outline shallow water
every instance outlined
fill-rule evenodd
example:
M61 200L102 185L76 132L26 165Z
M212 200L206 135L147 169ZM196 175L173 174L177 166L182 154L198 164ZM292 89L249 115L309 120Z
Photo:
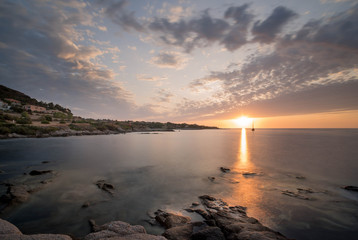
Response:
M16 225L25 233L64 233L82 236L89 232L88 219L94 219L100 224L115 220L144 225L149 232L160 234L162 229L150 226L144 219L148 219L147 211L152 212L159 208L180 211L188 215L183 209L198 201L197 196L208 194L223 198L229 203L248 207L248 215L257 218L264 224L282 233L290 238L303 239L356 239L358 232L358 194L341 189L345 185L358 185L358 149L355 145L358 141L358 130L346 129L311 129L287 130L259 129L255 132L238 130L209 130L170 132L155 134L146 134L134 133L122 135L90 136L38 139L13 139L0 141L0 170L5 171L0 176L1 181L16 178L34 169L41 170L53 169L58 173L52 183L48 183L45 188L33 194L28 202L0 215ZM116 189L114 196L100 190L94 183L101 178L113 184ZM297 193L312 200L304 200L282 194L286 190ZM223 166L231 169L230 173L222 173L219 168ZM80 208L84 202L90 202L90 208ZM297 188L305 189L311 192L298 192ZM210 181L207 177L215 177L215 181ZM256 175L243 175L249 172ZM0 189L5 192L5 186ZM49 160L48 164L41 163ZM192 214L193 218L200 218Z

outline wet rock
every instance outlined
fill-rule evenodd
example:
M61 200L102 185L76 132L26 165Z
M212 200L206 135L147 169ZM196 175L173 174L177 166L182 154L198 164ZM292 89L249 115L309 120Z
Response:
M282 194L284 194L284 195L300 199L305 200L314 200L313 198L307 197L298 193L293 192L288 190L284 190L283 192L282 190Z
M303 180L307 178L301 175L297 175L299 176L296 176L296 179Z
M194 207L199 206L201 204L198 202L193 202L192 205Z
M262 225L257 219L253 218L247 216L246 212L246 208L241 206L237 206L229 207L225 201L206 195L200 197L201 200L211 218L225 235L226 239L235 240L240 240L244 239L249 240L254 240L258 239L267 240L285 240L288 239L278 232L277 232ZM220 234L217 229L213 228L207 231L212 231L219 235Z
M205 210L201 209L194 209L194 212L198 213L200 215L205 219L208 220L210 219L210 216Z
M221 167L220 166L220 170L224 173L226 173L230 172L230 169L229 168Z
M184 210L188 212L194 212L196 210L192 208L185 208Z
M113 185L109 183L104 180L100 180L95 183L99 189L100 189L112 195L114 194L114 189L115 189Z
M41 175L49 173L51 173L54 171L52 170L41 170L43 171L39 170L32 170L29 174L29 175L34 176Z
M42 164L46 164L50 162L48 161L42 161Z
M190 222L191 220L191 218L189 217L176 214L163 211L161 210L159 210L155 212L156 216L155 218L157 222L167 229L174 227L185 225L185 224Z
M100 226L96 225L94 221L90 219L90 223L92 228L96 232L88 234L83 240L94 240L107 239L130 240L134 239L141 240L165 240L165 238L161 236L156 236L147 234L143 226L136 225L134 226L122 221L116 221L110 222Z
M342 187L342 188L349 191L353 191L358 192L358 187L356 186L346 186Z

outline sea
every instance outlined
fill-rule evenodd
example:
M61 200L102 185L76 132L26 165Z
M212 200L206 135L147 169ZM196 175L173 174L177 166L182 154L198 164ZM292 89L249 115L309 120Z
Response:
M117 220L143 225L149 233L161 234L163 229L148 223L149 216L158 209L179 212L190 217L194 220L200 220L200 216L194 213L188 213L184 209L199 201L198 196L206 194L221 198L229 204L247 207L247 215L257 219L263 224L283 234L288 238L302 240L316 239L335 240L349 240L358 239L358 193L341 188L348 185L358 186L358 129L257 129L253 132L249 129L218 129L216 130L185 130L170 132L132 133L113 135L61 137L55 138L10 139L0 140L0 195L5 194L7 188L4 184L31 178L28 173L33 170L54 170L54 178L44 184L43 188L32 193L30 199L25 203L6 209L0 214L0 218L7 220L19 227L22 232L27 234L44 233L61 233L79 237L84 236L90 232L89 219L94 219L98 225ZM95 183L99 180L105 180L116 188L113 195L98 188ZM229 168L230 172L221 172L220 167ZM81 207L86 202L88 207Z

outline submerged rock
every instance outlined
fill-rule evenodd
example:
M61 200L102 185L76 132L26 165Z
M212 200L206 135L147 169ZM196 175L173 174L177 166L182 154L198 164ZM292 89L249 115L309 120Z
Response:
M298 193L301 191L299 190L298 190L299 192L297 193L287 190L285 190L281 192L283 193L281 194L285 194L284 195L300 199L305 200L314 200L313 198L307 197Z
M224 173L226 173L230 172L230 169L229 168L221 167L220 166L220 170Z
M41 175L49 173L51 173L54 171L52 170L32 170L29 174L29 175L34 176Z
M257 174L258 173L250 172L246 172L241 174L245 177L247 177L256 176Z
M103 191L107 192L112 195L114 194L114 191L115 187L111 184L107 182L104 180L99 180L94 184L96 184L98 188L103 190Z
M216 177L208 177L208 179L212 182L214 182L215 178Z
M346 186L342 187L342 188L349 191L353 191L358 192L358 187L356 186Z

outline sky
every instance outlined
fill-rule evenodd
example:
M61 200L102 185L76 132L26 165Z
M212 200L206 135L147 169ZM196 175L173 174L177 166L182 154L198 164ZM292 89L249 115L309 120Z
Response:
M186 122L227 127L239 127L233 119L243 116L255 119L255 127L292 128L318 127L349 128L358 126L358 1L342 0L272 0L235 1L219 0L171 1L149 0L99 0L87 1L73 0L53 1L49 0L11 1L2 0L0 6L0 84L20 91L39 100L57 103L72 110L75 115L104 119Z

